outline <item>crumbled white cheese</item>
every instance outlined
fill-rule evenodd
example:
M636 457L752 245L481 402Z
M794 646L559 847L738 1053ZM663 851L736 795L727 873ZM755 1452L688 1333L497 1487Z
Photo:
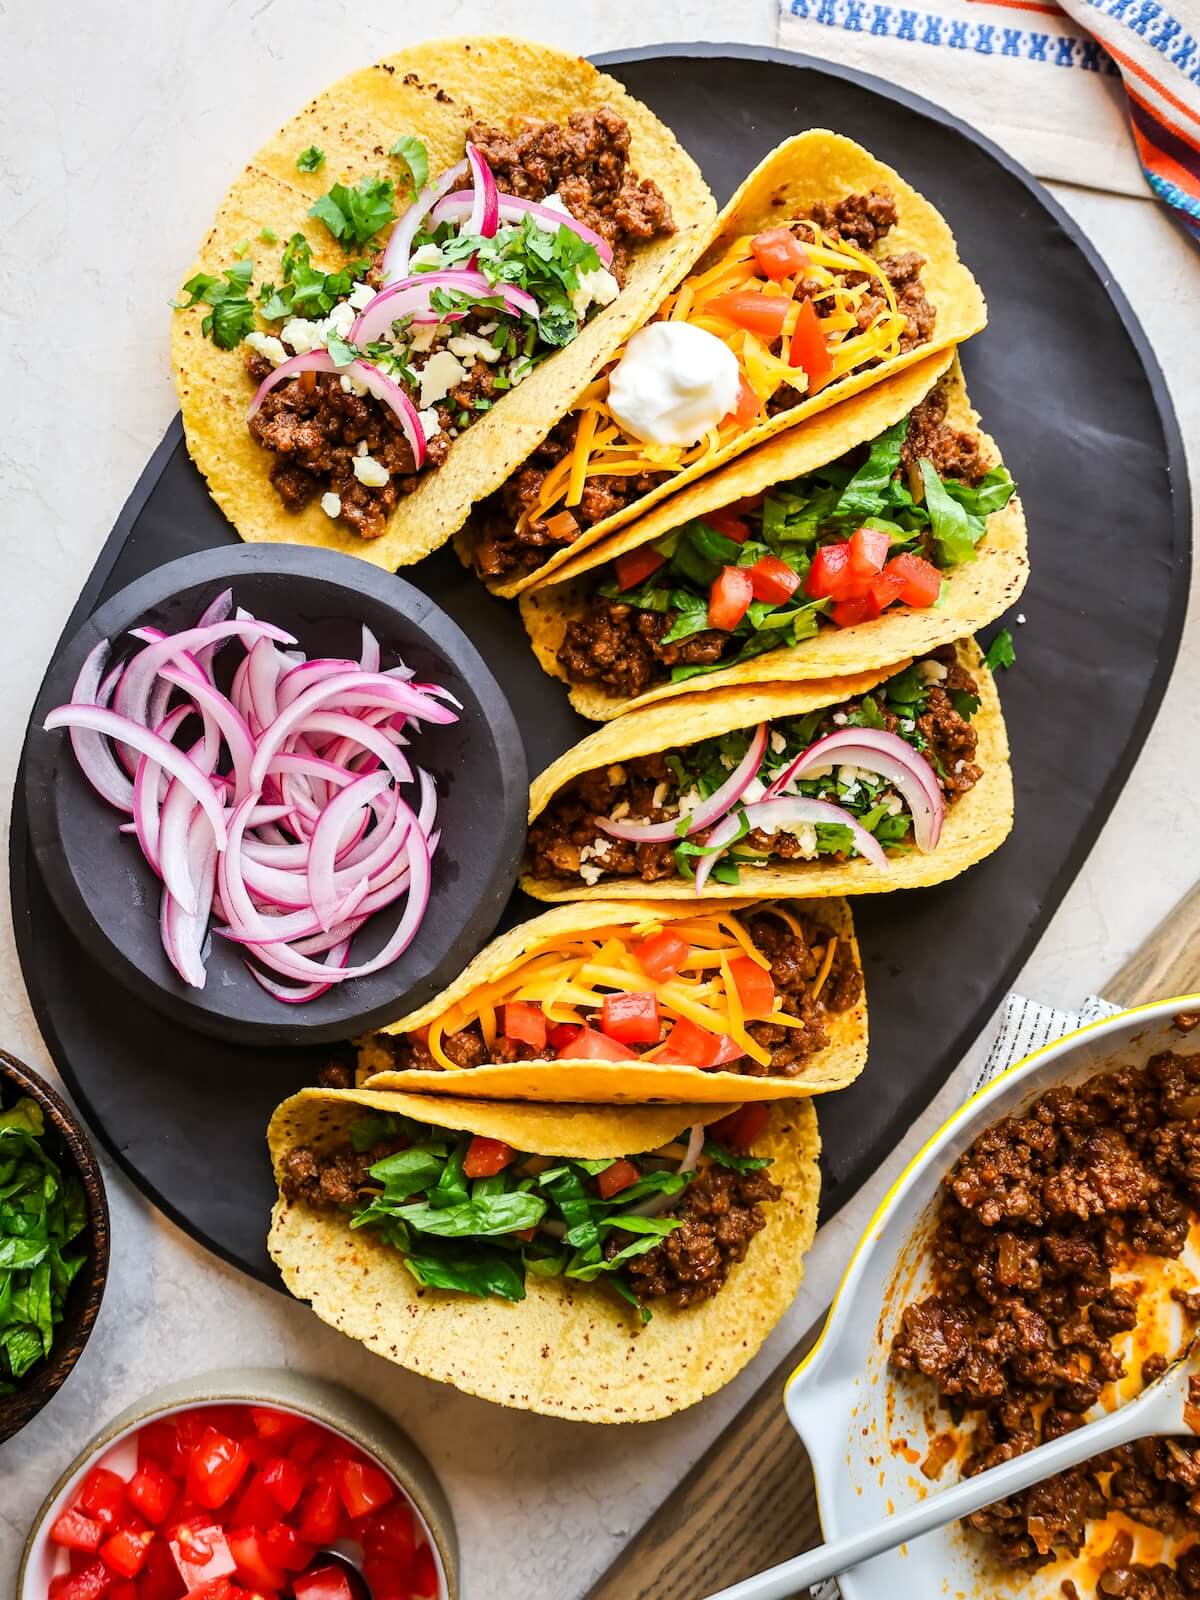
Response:
M340 379L340 386L343 392L364 395L368 392L368 385L352 373L343 372Z
M848 714L844 712L838 712L833 714L831 721L838 726L844 726L848 724Z
M440 323L426 322L412 324L408 335L413 352L426 353L431 349L443 325Z
M525 356L519 356L508 365L507 374L511 387L516 387L528 377L533 371L533 364L530 358Z
M320 322L299 318L292 318L282 328L280 336L283 343L291 348L295 354L306 354L317 348L323 348L325 341L323 327Z
M361 311L367 307L376 296L376 292L368 283L356 281L348 298L348 304L357 311Z
M326 340L331 331L344 339L348 337L357 317L354 307L347 300L335 306L323 323L322 327Z
M615 787L621 787L626 781L627 775L623 766L619 764L613 764L608 767L606 775L609 783Z
M694 786L681 796L678 805L678 812L680 816L689 816L702 802L702 797L698 789Z
M436 408L430 407L419 412L418 417L426 442L430 441L434 437L441 432L441 423Z
M328 492L321 497L320 503L322 511L330 518L335 519L339 517L341 512L341 499L336 493Z
M794 830L793 835L797 841L800 855L806 859L811 859L817 855L817 835L815 825L805 823Z
M246 336L246 343L258 354L271 362L273 366L278 366L288 359L288 354L284 345L278 337L259 331L254 331Z
M409 262L409 272L414 273L435 269L442 265L442 254L439 246L433 243L426 243L411 254Z
M928 660L918 663L918 674L923 682L930 683L944 681L948 675L947 668L942 663L935 660Z
M425 409L444 399L452 388L466 380L467 373L455 355L447 350L440 350L431 355L419 374L420 388L419 409Z
M805 771L803 781L809 781L821 779L831 776L833 771L832 765L808 770Z
M884 800L883 803L888 814L892 816L899 815L904 809L904 804L900 797L894 794L889 793Z
M571 305L581 322L592 304L607 306L618 296L620 288L618 281L609 270L602 267L578 273L578 286L571 296Z
M1016 621L1020 626L1026 623L1026 617L1024 613L1018 613L1016 617Z
M369 448L366 440L360 440L356 448L356 455L360 457L368 456Z
M848 787L856 786L861 780L872 781L875 775L869 771L850 764L841 764L838 769L838 777L840 782Z
M770 733L770 737L769 741L771 752L778 755L784 753L786 749L786 740L783 734L773 728Z
M559 194L555 191L545 197L538 203L543 207L558 213L565 218L571 219L572 215L567 206ZM531 218L537 226L547 232L557 232L558 225L552 226L535 215Z
M655 809L661 809L665 804L668 795L670 791L670 787L669 782L663 781L657 784L652 796L652 807Z
M447 348L455 355L472 363L476 358L491 364L499 361L501 353L490 341L472 333L465 333L450 337L447 342Z
M602 875L602 868L594 863L585 863L581 861L578 874L587 886L594 886L600 879Z
M376 488L385 486L389 480L389 472L383 465L368 454L355 457L352 464L354 474L358 481L367 487Z
M766 792L766 786L756 777L751 779L742 796L742 803L752 804L762 799Z
M901 733L910 733L914 731L916 725L914 719L910 718L900 718L898 722L898 727Z
M498 321L492 321L478 325L475 331L482 336L489 336L495 333L498 326Z
M628 816L630 811L630 803L627 799L623 799L613 808L610 814L611 820L616 821L622 820Z
M959 759L955 764L953 769L955 774L958 775L962 773L965 763L964 759Z

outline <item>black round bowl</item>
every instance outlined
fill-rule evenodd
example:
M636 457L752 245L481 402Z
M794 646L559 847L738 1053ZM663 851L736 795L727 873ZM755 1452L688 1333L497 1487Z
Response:
M383 1025L424 1002L457 975L491 933L509 895L525 835L528 778L522 742L506 699L480 655L453 621L413 585L353 557L296 546L246 545L198 553L160 567L113 596L74 634L47 675L30 723L25 781L30 834L38 864L60 911L88 952L142 1000L186 1025L234 1042L285 1045L335 1041ZM85 655L104 637L119 651L128 629L150 623L172 633L192 625L208 603L225 587L233 587L235 604L294 633L307 655L359 657L363 622L380 639L385 667L402 659L422 680L440 683L463 703L458 723L424 727L414 737L411 757L438 781L441 840L434 860L430 901L417 937L400 959L374 975L336 985L305 1005L279 1002L255 982L235 944L210 935L205 988L186 986L167 959L158 929L160 886L132 837L117 832L123 817L98 796L77 766L66 729L47 733L42 725L50 709L68 701ZM367 960L384 946L402 911L404 899L374 916L354 940L352 962Z
M16 1099L30 1097L41 1107L45 1122L44 1148L65 1174L74 1171L83 1186L88 1224L78 1243L86 1244L88 1255L68 1290L64 1318L55 1328L51 1354L31 1368L13 1394L0 1396L0 1443L15 1434L39 1412L61 1386L80 1357L96 1321L107 1280L110 1235L108 1206L102 1174L86 1135L72 1110L48 1083L13 1056L0 1049L0 1105L7 1111Z

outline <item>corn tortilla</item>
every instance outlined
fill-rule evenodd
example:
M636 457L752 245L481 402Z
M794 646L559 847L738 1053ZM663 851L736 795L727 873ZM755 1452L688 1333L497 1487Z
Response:
M1022 593L1029 573L1026 521L1017 496L991 516L973 559L944 571L939 604L924 609L893 605L878 619L843 628L823 623L812 638L679 683L662 682L633 697L620 697L592 683L571 684L568 695L577 712L603 722L642 707L739 685L822 680L894 664L967 636L1005 612ZM910 413L950 364L944 355L917 366L791 434L785 434L682 493L556 575L562 581L521 595L520 610L536 657L548 675L566 680L556 656L569 624L584 612L594 580L593 569L698 517L807 474L877 436ZM989 466L1001 461L995 442L979 428L956 357L946 380L948 425L978 434Z
M974 335L986 325L987 309L980 287L959 258L953 233L936 208L891 168L850 139L824 129L814 129L782 142L746 179L718 217L711 242L694 268L701 271L738 237L805 214L818 202L834 203L852 193L888 188L897 201L898 221L885 237L888 256L914 250L926 258L921 281L937 315L932 335L925 343L830 383L801 402L748 429L692 465L676 473L643 496L586 529L532 572L490 585L498 595L513 596L541 584L591 549L691 484L778 435L810 426L813 418ZM469 563L474 539L469 523L455 539L461 557Z
M971 790L948 806L938 846L927 854L914 849L891 855L884 870L859 857L843 862L824 859L741 866L736 886L708 879L702 897L691 902L695 909L725 899L843 896L924 887L953 878L1000 847L1012 828L1014 803L1008 741L995 682L974 639L958 642L959 662L976 678L981 702L971 721L978 734L977 757L984 774ZM529 818L531 824L560 789L575 776L615 762L676 748L769 720L796 716L864 694L909 664L904 660L881 670L820 682L762 684L749 689L728 688L667 705L649 706L600 727L551 765L531 784ZM608 878L590 887L577 878L537 879L526 871L519 880L524 891L541 900L583 902L635 894L640 900L675 899L690 888L681 877L646 883L634 878Z
M476 119L508 126L517 118L561 119L574 110L609 105L627 120L631 134L630 161L640 176L656 180L672 208L678 231L636 249L625 286L615 302L591 320L572 344L553 355L457 439L443 468L425 473L417 490L400 501L382 537L367 541L326 515L315 500L296 513L287 511L267 477L274 458L249 435L245 416L253 391L244 370L242 349L222 350L200 332L203 307L174 314L172 357L190 455L206 478L211 493L244 540L315 545L357 555L389 570L416 561L442 544L464 520L472 504L508 477L701 248L717 209L697 167L664 125L615 80L577 57L537 44L500 36L432 41L392 55L344 78L316 97L256 154L223 201L192 270L219 273L234 263L237 244L250 239L257 280L274 276L285 241L298 230L312 243L314 262L328 272L346 259L324 225L306 217L309 206L334 183L396 170L386 153L402 134L417 134L428 148L431 176L462 158L466 129ZM313 143L327 156L318 173L297 172L296 156ZM264 226L274 230L279 243L264 246L257 237Z
M397 1251L347 1226L345 1218L280 1199L274 1208L268 1245L288 1289L324 1321L400 1366L498 1404L593 1423L648 1421L682 1410L723 1386L748 1362L791 1303L803 1279L803 1258L814 1238L819 1190L819 1131L811 1104L801 1099L774 1108L771 1126L754 1147L775 1162L770 1171L784 1194L764 1207L765 1225L716 1297L691 1307L655 1306L652 1321L641 1327L635 1313L604 1286L527 1276L527 1298L517 1304L419 1288ZM527 1152L584 1157L639 1153L668 1141L702 1115L708 1121L727 1108L686 1106L609 1108L512 1105L363 1091L306 1090L286 1101L273 1116L268 1137L277 1175L285 1153L299 1143L327 1148L343 1139L345 1127L364 1110L397 1111L426 1122L500 1138Z
M456 1069L384 1070L367 1079L369 1088L549 1102L585 1102L622 1105L682 1101L746 1101L808 1096L842 1088L858 1077L867 1059L867 1014L865 991L848 1011L828 1013L829 1045L806 1062L795 1076L752 1076L727 1070L711 1070L641 1061L523 1061ZM702 915L706 907L691 900L652 901L643 895L636 902L611 899L561 905L499 936L434 1000L382 1031L393 1034L422 1030L478 987L499 978L527 957L533 948L558 936L584 933L590 928L670 922ZM810 912L851 948L856 966L863 969L849 906L835 897L813 905L797 904L793 909ZM753 903L742 896L741 901L723 902L721 911L739 910Z

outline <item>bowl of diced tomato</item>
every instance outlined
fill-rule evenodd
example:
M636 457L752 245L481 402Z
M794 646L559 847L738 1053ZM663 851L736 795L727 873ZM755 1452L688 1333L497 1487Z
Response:
M18 1600L365 1600L458 1600L458 1552L448 1503L425 1459L393 1422L362 1400L333 1385L292 1373L257 1371L213 1374L159 1391L108 1424L67 1470L41 1508L27 1541L18 1584Z

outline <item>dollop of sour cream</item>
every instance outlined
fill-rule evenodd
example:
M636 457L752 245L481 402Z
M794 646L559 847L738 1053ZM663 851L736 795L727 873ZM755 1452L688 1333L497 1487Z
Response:
M657 321L633 334L610 377L608 403L613 416L626 431L644 443L685 446L695 444L735 407L739 386L739 365L734 353L713 334L685 322Z

